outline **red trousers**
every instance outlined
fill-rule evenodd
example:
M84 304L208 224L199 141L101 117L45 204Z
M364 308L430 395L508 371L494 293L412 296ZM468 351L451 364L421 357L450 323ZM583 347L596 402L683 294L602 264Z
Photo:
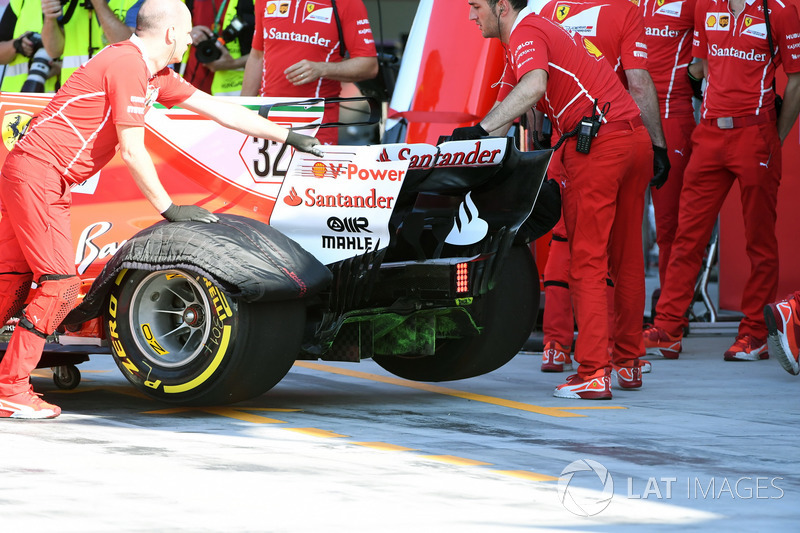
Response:
M71 239L70 214L71 195L69 187L52 166L19 151L13 151L8 155L0 173L0 274L11 272L25 273L32 272L35 282L43 275L75 275L74 252ZM0 396L9 396L29 390L29 374L38 364L45 343L44 339L21 327L16 327L7 350L0 364Z
M652 175L653 154L650 139L643 125L632 131L613 131L604 135L601 128L599 136L594 139L589 155L576 152L573 140L564 147L563 161L566 174L566 184L562 195L563 213L568 236L571 258L569 280L578 327L578 335L575 347L575 359L581 364L577 372L584 379L602 369L610 367L609 334L613 337L613 359L618 365L629 366L645 352L641 333L645 302L644 264L641 231L645 192ZM609 271L614 284L614 332L609 332L608 314L607 275Z
M666 271L678 223L678 218L680 195L684 179L684 172L690 157L692 148L691 141L691 136L696 124L692 115L678 117L662 118L662 126L666 140L671 168L667 182L659 189L651 189L652 200L655 212L656 232L656 239L659 249L659 276L660 286L664 286Z
M693 298L696 280L701 266L704 252L723 202L735 179L739 181L745 227L746 251L751 267L751 272L744 289L741 305L745 317L739 324L739 335L749 334L760 339L766 339L767 332L763 317L763 306L774 301L777 292L778 276L778 248L775 233L777 195L781 177L781 146L775 122L771 121L760 124L725 130L701 121L692 135L693 152L685 172L683 189L681 193L678 227L658 305L655 323L673 335L681 334L687 322L685 314Z
M553 341L570 350L572 346L575 329L573 307L569 283L570 254L565 224L563 216L553 229L549 252L543 274L545 298L545 305L543 315L543 340L545 345ZM559 183L565 183L566 177L561 159L563 151L558 151L554 155L548 168L548 179L554 179ZM613 285L609 282L608 291L609 302L612 302L609 308L609 332L613 331L614 316L613 315Z

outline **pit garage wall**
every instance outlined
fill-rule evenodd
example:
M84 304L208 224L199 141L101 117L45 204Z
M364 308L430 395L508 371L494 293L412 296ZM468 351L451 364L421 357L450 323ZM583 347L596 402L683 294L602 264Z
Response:
M800 289L800 242L797 237L800 226L800 210L797 206L800 195L800 131L797 122L784 142L782 151L783 169L781 184L779 191L777 226L776 231L779 245L780 265L780 277L777 297L781 298ZM742 216L739 186L737 181L732 188L723 206L720 217L719 286L719 309L740 311L741 296L750 271L750 264L745 252L744 224ZM781 70L778 79L778 92L783 95L786 79Z

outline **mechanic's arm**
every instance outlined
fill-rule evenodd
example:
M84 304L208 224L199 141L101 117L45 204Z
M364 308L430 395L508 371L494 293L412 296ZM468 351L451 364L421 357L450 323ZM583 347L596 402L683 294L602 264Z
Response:
M63 29L59 24L58 19L62 14L62 8L60 0L42 0L43 25L41 33L44 48L51 58L58 58L62 56L64 49L65 38Z
M781 112L777 123L779 136L782 144L791 130L800 111L800 73L787 74L787 84L784 92L783 101Z
M205 209L194 205L182 206L175 206L159 179L151 157L144 144L144 127L136 126L116 125L120 149L120 155L130 172L137 186L145 197L164 218L173 221L185 221L218 222L218 217Z
M314 137L298 134L275 123L240 105L217 98L197 89L187 100L179 105L184 108L209 118L224 126L250 136L288 144L301 151L311 153L319 157L323 157L323 152L318 147L319 141Z
M541 69L536 69L525 74L503 101L496 104L483 120L479 124L484 130L491 133L507 131L515 119L526 113L529 109L535 106L545 93L547 85L548 75L546 71Z
M164 188L159 179L151 157L144 144L144 127L135 126L116 125L120 149L120 156L130 171L133 178L138 187L145 197L160 214L172 204L172 200Z
M639 108L643 123L649 134L652 142L654 155L653 176L650 182L650 186L660 189L668 179L670 166L666 143L661 124L660 113L656 90L648 71L644 69L627 69L625 71L629 86L629 92Z
M104 34L109 44L120 42L130 38L133 33L132 29L126 25L116 16L109 6L107 0L90 0Z
M660 112L656 90L648 71L645 69L627 69L625 72L627 79L630 93L640 110L643 122L650 136L653 145L664 148L666 147L666 143L662 128L660 117Z
M502 137L506 135L513 123L512 121L494 130L487 131L487 135L490 136ZM491 108L490 113L500 104L500 101L496 101Z
M263 72L263 51L253 48L248 55L248 58L246 62L241 93L242 96L259 96L261 83Z
M315 62L303 60L287 68L284 72L288 81L295 85L300 85L315 82L320 78L324 78L347 82L355 82L375 78L378 73L378 64L377 57L356 57L354 58L344 59L340 62Z

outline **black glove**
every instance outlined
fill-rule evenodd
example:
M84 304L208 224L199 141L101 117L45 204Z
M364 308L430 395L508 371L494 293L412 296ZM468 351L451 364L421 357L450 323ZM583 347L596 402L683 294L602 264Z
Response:
M654 168L654 176L649 185L659 190L667 180L671 166L668 157L667 149L653 145L654 157L653 170Z
M317 138L299 134L292 131L289 131L286 141L287 144L302 152L309 153L318 157L324 157L324 152L319 148L320 142Z
M26 53L23 47L22 40L24 38L30 38L33 32L28 31L13 41L13 46L17 54L22 55L26 57L31 57L32 54Z
M480 124L477 124L469 127L463 127L454 129L451 135L451 140L456 141L477 139L489 135Z
M164 211L161 214L164 218L171 222L196 221L207 223L219 222L219 219L216 215L201 207L193 205L178 206L173 203Z
M703 100L702 82L703 82L702 78L700 79L694 77L687 68L687 74L689 81L691 87L693 92L693 97L701 101Z

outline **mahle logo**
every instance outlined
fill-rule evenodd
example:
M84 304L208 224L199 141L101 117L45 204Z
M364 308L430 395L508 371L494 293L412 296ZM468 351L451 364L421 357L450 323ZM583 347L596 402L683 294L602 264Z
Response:
M609 505L614 493L613 479L608 471L601 463L588 459L582 459L571 463L563 470L558 480L558 493L560 501L565 508L574 514L585 517L593 516L601 512ZM585 488L578 488L576 479L588 481L589 485L584 485ZM586 490L596 488L600 490L599 495L596 490Z

